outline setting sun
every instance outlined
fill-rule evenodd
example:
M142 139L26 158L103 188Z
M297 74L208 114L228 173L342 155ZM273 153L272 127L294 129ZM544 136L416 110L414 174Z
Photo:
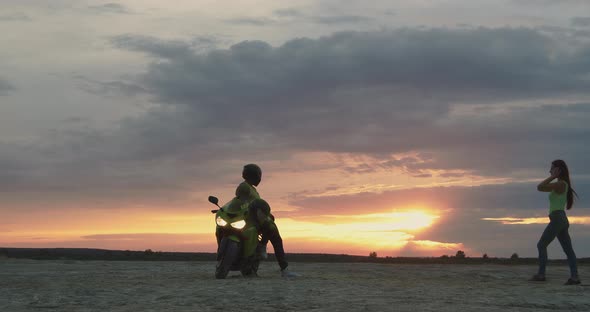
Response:
M298 240L313 241L317 243L323 243L322 249L328 251L331 246L346 245L352 254L364 254L368 250L378 250L390 253L405 247L408 243L412 242L414 237L413 233L429 227L440 217L425 211L404 211L402 212L391 212L357 215L320 215L313 221L300 221L289 218L284 218L277 221L285 238L289 240ZM432 247L440 247L434 241Z
M360 229L371 230L376 230L380 229L389 230L418 230L432 225L439 216L422 211L410 211L406 212L397 212L385 213L367 214L355 216L341 216L335 215L327 216L335 219L342 218L359 221L353 223L356 224ZM363 221L365 220L373 220L371 221Z

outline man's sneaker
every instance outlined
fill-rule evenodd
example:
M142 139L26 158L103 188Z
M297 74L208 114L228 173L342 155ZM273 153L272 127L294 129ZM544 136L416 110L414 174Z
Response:
M580 285L581 283L580 279L578 278L569 278L565 283L564 285Z
M286 267L285 269L281 270L281 277L288 278L292 278L299 277L300 275L294 272L289 271Z
M266 249L266 245L258 245L257 248L257 253L260 259L267 259L268 257L267 251Z

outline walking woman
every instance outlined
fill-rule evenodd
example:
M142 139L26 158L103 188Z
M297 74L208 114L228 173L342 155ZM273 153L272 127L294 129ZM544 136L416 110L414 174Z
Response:
M533 281L545 281L545 272L547 260L547 247L556 237L561 245L567 257L568 262L571 274L565 285L576 285L581 283L578 274L576 261L576 257L568 230L569 224L564 208L571 209L574 201L574 196L578 196L571 186L571 182L568 168L566 164L563 160L556 160L552 162L550 172L551 175L537 186L538 191L545 192L550 192L549 197L550 206L549 211L549 217L550 221L543 233L537 245L539 256L539 272L530 279ZM551 182L556 179L557 181Z

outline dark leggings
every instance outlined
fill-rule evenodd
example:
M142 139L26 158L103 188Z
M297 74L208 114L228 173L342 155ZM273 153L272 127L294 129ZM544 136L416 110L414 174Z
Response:
M571 239L568 230L569 226L569 222L564 210L553 211L549 216L550 221L543 233L537 245L539 256L539 274L544 275L548 256L547 255L547 246L557 237L560 244L567 257L568 262L572 278L578 276L575 251L573 249Z
M274 250L275 256L280 267L282 271L283 270L288 267L288 263L286 260L285 251L284 251L282 239L275 223L269 220L263 224L260 228L262 235L262 239L260 243L261 246L266 246L269 240L270 240Z

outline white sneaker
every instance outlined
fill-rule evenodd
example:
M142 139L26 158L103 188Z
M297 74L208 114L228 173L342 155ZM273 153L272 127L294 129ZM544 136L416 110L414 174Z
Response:
M286 268L287 269L281 270L281 277L288 278L293 278L301 276L297 273L290 271Z

